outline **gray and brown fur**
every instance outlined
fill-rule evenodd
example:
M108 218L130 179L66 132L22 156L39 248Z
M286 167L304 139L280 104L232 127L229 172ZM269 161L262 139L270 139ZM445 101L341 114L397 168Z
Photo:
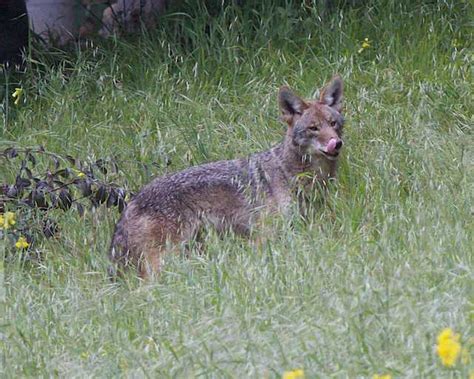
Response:
M287 132L282 142L269 150L257 153L245 158L214 162L193 167L155 179L141 190L125 209L115 229L110 251L110 259L120 269L129 266L136 267L140 276L145 277L159 272L162 252L169 246L179 246L193 239L202 228L211 225L219 232L229 230L242 235L249 235L251 227L263 209L285 212L301 189L301 177L308 173L320 183L324 183L336 175L337 161L342 143L342 129L344 121L341 112L343 81L337 76L321 91L320 100L303 100L286 87L280 89L278 98L283 120L288 124ZM314 187L303 184L303 190L310 191Z

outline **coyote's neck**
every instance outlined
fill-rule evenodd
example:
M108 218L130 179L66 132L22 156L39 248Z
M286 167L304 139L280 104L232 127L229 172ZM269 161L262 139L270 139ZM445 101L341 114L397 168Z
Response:
M308 174L316 179L324 181L334 177L336 172L337 162L328 160L321 156L309 155L301 151L299 147L294 145L286 139L281 144L275 147L276 151L274 152L280 155L280 160L282 167L285 171L287 176L291 178L299 177L303 174Z

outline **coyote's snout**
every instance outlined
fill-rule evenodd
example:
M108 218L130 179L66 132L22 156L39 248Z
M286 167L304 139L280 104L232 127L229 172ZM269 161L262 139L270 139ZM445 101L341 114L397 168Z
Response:
M324 183L335 176L338 156L343 145L342 136L343 123L342 106L343 82L337 75L321 92L320 100L303 100L286 87L280 89L278 99L283 121L289 124L284 140L270 150L254 154L246 158L215 162L189 168L183 171L157 178L143 188L127 206L116 226L110 250L110 258L120 269L131 265L137 268L140 276L145 277L160 270L160 255L168 244L175 246L194 238L202 228L211 225L219 232L230 230L243 235L248 235L252 224L263 208L272 211L285 211L300 191L314 191L314 186L310 186L301 179L309 175L300 175L308 172L315 182Z

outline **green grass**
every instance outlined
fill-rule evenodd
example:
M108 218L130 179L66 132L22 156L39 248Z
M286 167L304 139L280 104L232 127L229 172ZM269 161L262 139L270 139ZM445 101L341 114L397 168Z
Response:
M331 190L327 202L306 222L293 219L294 228L287 228L288 220L268 220L265 233L269 242L260 248L231 236L220 240L210 231L204 256L167 256L163 274L155 282L137 283L132 274L121 283L112 285L106 278L107 250L118 211L103 209L86 213L83 218L72 212L59 216L61 231L57 239L42 241L38 247L46 256L42 262L28 266L19 258L4 266L6 299L0 327L1 375L5 377L51 376L72 377L280 377L283 371L302 367L308 377L368 377L389 372L393 377L467 378L474 366L459 362L451 370L442 366L435 352L436 336L446 326L460 333L464 347L473 335L472 324L474 149L473 126L472 32L469 28L470 3L458 1L406 2L372 2L363 8L345 8L319 21L317 9L258 2L257 10L228 8L212 17L202 8L163 17L160 29L141 38L97 42L93 47L57 54L56 64L34 64L21 79L9 78L9 91L19 84L25 89L25 103L5 108L0 147L45 145L46 150L92 160L118 154L122 164L116 181L136 191L153 176L209 161L242 156L267 148L281 139L285 128L278 120L276 91L284 82L308 98L338 71L345 81L346 143L337 185ZM1 176L11 180L17 168L2 161ZM363 38L370 38L371 47L358 54ZM139 163L156 164L154 173L147 173ZM39 62L49 62L52 57L44 55Z

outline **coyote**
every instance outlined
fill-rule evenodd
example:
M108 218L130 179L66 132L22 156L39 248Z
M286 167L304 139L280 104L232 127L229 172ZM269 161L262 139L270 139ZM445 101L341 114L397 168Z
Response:
M320 100L303 100L285 86L280 88L278 98L282 121L286 122L288 127L283 141L269 150L238 159L214 162L193 167L157 178L143 188L129 203L116 226L109 254L111 260L120 271L129 265L137 268L140 277L145 278L159 272L162 253L169 246L178 246L195 238L202 228L211 225L219 232L230 230L237 234L248 236L252 225L263 210L287 212L297 193L314 190L314 186L308 185L315 182L322 184L335 177L338 157L343 144L342 133L344 119L341 113L342 105L343 84L340 76L336 76L321 91Z

